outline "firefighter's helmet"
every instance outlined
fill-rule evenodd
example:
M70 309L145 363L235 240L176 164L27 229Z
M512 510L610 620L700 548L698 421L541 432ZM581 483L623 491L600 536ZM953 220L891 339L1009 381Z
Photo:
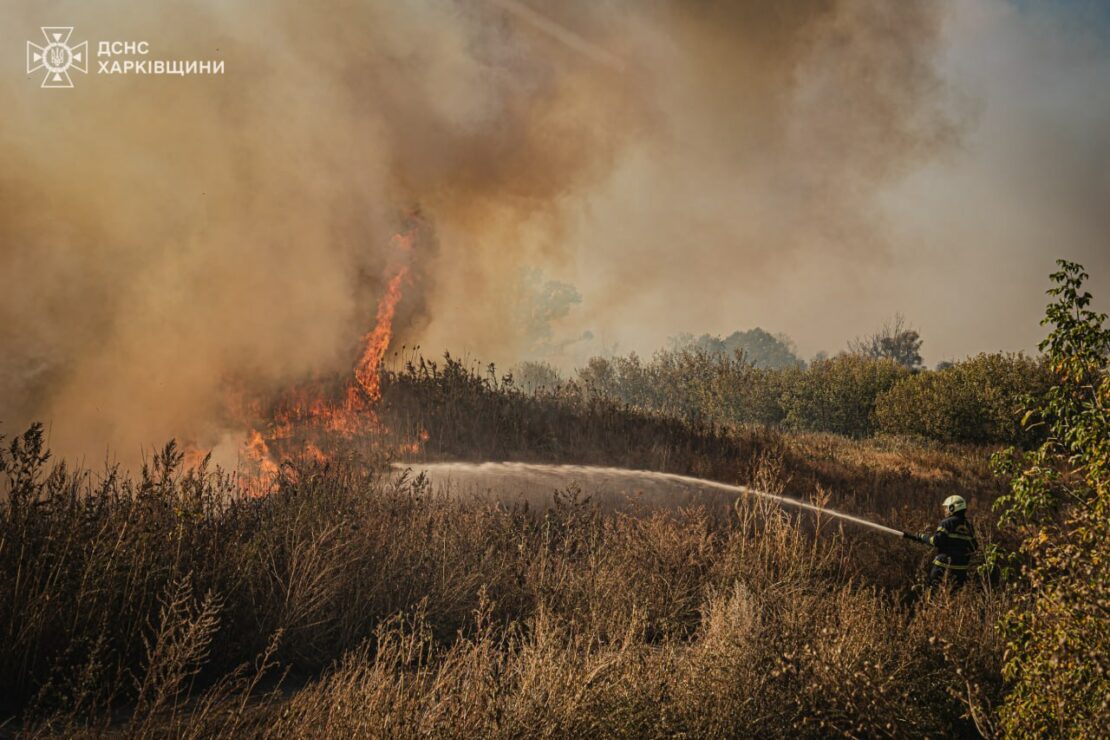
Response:
M955 512L966 510L967 506L965 499L957 495L953 495L944 500L942 506L947 514L950 515L957 513Z

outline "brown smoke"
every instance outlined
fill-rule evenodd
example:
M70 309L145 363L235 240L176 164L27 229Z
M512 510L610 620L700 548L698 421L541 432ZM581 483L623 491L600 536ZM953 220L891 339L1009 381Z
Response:
M937 3L866 0L775 2L533 2L443 0L305 3L178 2L153 6L71 2L6 4L0 28L4 48L20 51L41 25L73 24L76 40L149 40L153 57L223 59L224 76L175 79L78 75L73 91L40 90L34 76L0 76L0 339L0 417L8 433L35 417L51 423L54 446L67 454L101 454L106 444L123 457L174 435L215 445L228 431L220 411L229 382L265 388L351 367L358 339L372 321L392 232L416 208L430 228L412 256L420 278L401 304L402 338L433 353L459 348L510 361L522 342L505 319L517 309L513 281L521 268L540 265L557 272L586 264L584 322L633 341L662 309L673 311L684 299L652 291L661 274L689 274L688 327L698 330L714 306L696 302L709 291L756 289L766 272L788 270L802 249L818 248L826 260L882 259L881 228L866 210L873 191L951 138L938 102L945 94L931 65L941 21Z

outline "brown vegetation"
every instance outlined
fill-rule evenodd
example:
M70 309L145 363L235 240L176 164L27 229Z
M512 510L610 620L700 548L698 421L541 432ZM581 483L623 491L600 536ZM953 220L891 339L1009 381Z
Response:
M33 430L10 443L2 458L9 494L0 511L0 688L10 728L40 734L117 732L145 736L226 733L333 736L708 735L971 735L988 730L1001 687L994 622L1005 602L986 585L915 601L907 587L918 580L923 552L911 545L746 502L627 512L600 507L576 486L560 492L543 511L440 495L421 476L388 476L382 460L351 458L326 466L290 461L268 497L242 496L233 477L203 467L186 471L171 444L137 478L48 467L40 431ZM515 392L493 373L482 377L450 362L446 368L415 368L385 377L382 414L399 434L429 429L424 456L595 462L686 473L783 490L908 528L927 525L941 493L960 491L983 511L997 490L976 449L727 428L639 412L605 399Z

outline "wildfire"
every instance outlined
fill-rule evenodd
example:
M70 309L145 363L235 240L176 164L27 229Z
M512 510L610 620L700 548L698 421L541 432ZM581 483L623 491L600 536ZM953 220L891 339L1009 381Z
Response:
M401 287L408 274L408 266L404 263L388 281L386 292L381 299L378 306L375 327L363 337L364 352L353 374L368 398L372 401L380 400L380 377L379 370L382 359L392 337L392 324L395 311L401 297ZM394 235L393 242L407 254L412 248L412 233L401 235Z
M393 256L384 293L378 302L374 325L361 339L361 352L352 374L340 389L334 384L309 383L284 391L266 413L259 413L260 405L237 398L229 407L241 419L250 418L248 437L242 448L243 457L257 469L257 479L251 481L250 489L255 490L273 480L279 470L274 454L276 448L284 455L299 456L303 459L324 462L331 458L319 445L326 438L333 440L337 437L349 439L382 430L373 406L381 399L381 365L393 335L393 322L404 286L409 277L409 258L417 234L414 227L391 238ZM419 442L400 446L408 452L418 451L428 436L424 431ZM261 418L267 419L262 430L253 425Z
M249 433L247 442L244 445L244 451L250 459L256 461L264 475L269 477L275 475L278 471L277 466L271 458L269 448L261 433L253 429Z

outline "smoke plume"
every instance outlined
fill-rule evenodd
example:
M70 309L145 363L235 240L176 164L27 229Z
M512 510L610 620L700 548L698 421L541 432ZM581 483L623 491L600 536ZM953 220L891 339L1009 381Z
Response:
M74 40L147 40L156 56L223 60L222 77L76 76L74 90L40 90L34 76L0 74L0 416L7 434L34 418L50 423L53 446L66 454L101 455L106 445L123 457L171 436L213 445L232 432L222 411L228 386L276 389L308 377L350 370L385 285L392 235L414 216L424 224L412 254L413 278L397 311L395 345L420 343L426 353L465 349L484 358L513 362L531 340L519 334L520 276L538 268L573 283L584 298L561 327L575 337L592 329L626 347L660 335L662 314L678 315L690 330L720 330L720 297L731 292L762 295L769 275L788 275L800 265L876 265L887 259L887 226L874 212L875 193L956 142L959 121L935 64L944 17L943 5L932 1L801 0L797 2L452 0L248 3L198 0L148 3L9 2L0 13L0 38L12 66L42 25L74 25ZM727 330L763 322L736 315Z

